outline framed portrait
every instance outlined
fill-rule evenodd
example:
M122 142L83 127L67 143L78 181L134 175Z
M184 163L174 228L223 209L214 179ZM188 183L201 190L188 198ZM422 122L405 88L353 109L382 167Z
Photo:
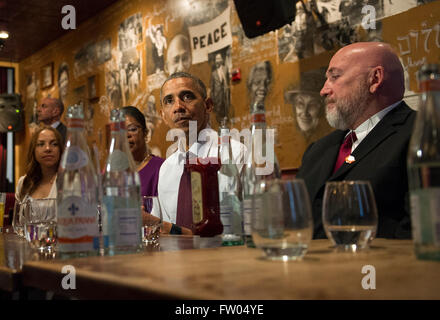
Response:
M41 80L42 88L44 89L50 87L54 84L53 71L53 62L43 66L41 69Z
M86 86L84 85L78 87L73 90L73 100L75 104L79 104L83 103L83 105L84 105L86 97Z
M87 82L88 96L89 100L93 100L98 98L99 97L98 90L98 76L96 75L94 75L89 77Z

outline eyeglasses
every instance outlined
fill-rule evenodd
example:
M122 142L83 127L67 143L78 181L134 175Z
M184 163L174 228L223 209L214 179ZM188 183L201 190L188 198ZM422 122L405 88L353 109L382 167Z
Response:
M135 125L127 127L127 132L132 133L137 133L141 127L137 126L133 126Z

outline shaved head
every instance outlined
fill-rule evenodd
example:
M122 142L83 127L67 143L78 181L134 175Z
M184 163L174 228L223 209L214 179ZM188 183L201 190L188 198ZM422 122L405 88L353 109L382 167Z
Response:
M398 56L390 45L382 42L358 42L344 47L337 52L334 57L342 55L351 62L355 63L365 68L380 66L384 68L384 76L383 83L381 87L380 93L385 93L392 96L391 100L398 100L402 99L405 91L404 84L404 70Z
M331 126L341 130L354 129L379 111L401 100L404 94L404 69L397 55L389 44L378 42L359 42L340 48L332 58L326 73L327 79L321 91L321 95L325 97L326 107L326 117Z

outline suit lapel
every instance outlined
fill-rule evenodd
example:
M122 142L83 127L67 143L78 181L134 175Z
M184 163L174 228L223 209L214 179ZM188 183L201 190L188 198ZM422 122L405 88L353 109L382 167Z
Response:
M337 131L332 132L330 137L329 135L329 141L325 141L325 145L326 147L323 151L320 157L325 157L329 161L322 161L319 159L316 160L321 163L322 163L317 174L314 174L314 179L313 183L315 187L310 195L311 199L315 198L325 184L328 179L332 177L332 174L334 167L339 151L340 146L347 132L348 131L335 130Z
M357 163L370 153L379 144L386 139L396 131L396 126L404 124L411 111L404 101L388 113L373 129L364 139L355 150L352 154L356 161L350 164L344 163L336 173L330 177L332 179L336 179L350 170L355 167Z

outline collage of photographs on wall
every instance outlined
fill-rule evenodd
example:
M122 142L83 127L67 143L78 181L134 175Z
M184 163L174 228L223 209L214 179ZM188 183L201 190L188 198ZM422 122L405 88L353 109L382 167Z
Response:
M383 0L301 0L296 2L296 15L294 21L273 32L252 39L246 38L232 0L177 0L159 1L121 0L82 26L52 43L47 47L21 62L22 84L26 114L27 136L37 124L36 107L42 98L49 95L61 99L66 107L76 103L84 103L89 143L98 145L103 162L107 146L106 129L111 109L129 105L136 106L145 114L149 131L148 144L154 154L165 158L167 148L172 142L165 140L167 129L160 116L160 87L168 76L177 71L187 71L196 75L204 81L214 102L214 113L211 117L211 125L215 130L225 118L229 127L241 130L250 126L252 107L257 100L263 102L268 126L276 130L276 153L282 168L298 168L307 145L332 131L325 118L324 102L319 93L325 81L325 72L331 55L342 46L359 41L385 41L390 43L399 54L406 72L407 98L417 96L415 73L420 64L430 58L430 48L440 45L440 23L427 16L422 7L431 5L430 1L413 0L405 1ZM52 63L53 85L46 85L41 75L41 68ZM241 74L241 80L233 80L232 73ZM410 22L405 16L410 10L413 18ZM374 28L364 28L366 24L374 21ZM430 29L429 39L424 30Z

